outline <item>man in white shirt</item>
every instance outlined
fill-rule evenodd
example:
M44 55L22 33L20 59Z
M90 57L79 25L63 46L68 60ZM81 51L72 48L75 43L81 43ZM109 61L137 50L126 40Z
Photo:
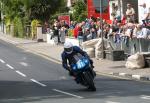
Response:
M138 24L136 29L137 30L133 32L136 33L134 35L138 38L143 38L148 39L150 35L150 30L146 28L143 28L141 24Z
M134 20L135 11L134 8L130 5L132 4L127 4L126 17L127 15L127 22L129 22L129 20L135 21Z
M148 8L146 7L146 3L141 4L143 5L139 5L143 7L143 11L142 9L143 13L141 16L142 16L142 21L145 26L146 24L148 19L150 19L150 8Z

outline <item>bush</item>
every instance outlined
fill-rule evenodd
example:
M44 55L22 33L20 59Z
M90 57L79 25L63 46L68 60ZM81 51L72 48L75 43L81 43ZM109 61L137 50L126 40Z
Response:
M35 19L31 22L31 29L32 39L35 39L37 36L37 26L41 25L41 22L39 20Z
M6 18L8 19L5 19L6 29L6 33L9 34L10 34L10 26L11 24L10 19Z
M24 37L25 32L24 29L23 23L21 18L17 17L15 17L13 21L14 25L14 35L12 36L18 37L22 37L20 38Z

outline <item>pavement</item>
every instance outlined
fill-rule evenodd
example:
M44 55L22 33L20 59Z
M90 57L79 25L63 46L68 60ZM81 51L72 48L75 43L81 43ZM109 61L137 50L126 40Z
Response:
M150 81L150 68L146 68L138 69L133 70L125 68L125 65L126 61L113 61L104 59L100 59L98 60L94 58L91 59L93 59L95 68L93 69L98 73L96 74L111 76L119 78L142 81ZM25 50L26 51L30 52L43 57L52 61L56 63L62 64L61 63L61 53L63 50L63 45L55 45L49 44L45 42L38 42L34 40L22 38L15 38L9 35L3 34L1 31L0 34L0 39L7 42L12 44Z

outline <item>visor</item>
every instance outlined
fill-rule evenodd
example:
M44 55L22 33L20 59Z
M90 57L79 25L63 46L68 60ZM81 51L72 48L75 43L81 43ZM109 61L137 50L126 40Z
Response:
M72 53L73 49L72 47L70 48L64 48L65 52L69 54Z

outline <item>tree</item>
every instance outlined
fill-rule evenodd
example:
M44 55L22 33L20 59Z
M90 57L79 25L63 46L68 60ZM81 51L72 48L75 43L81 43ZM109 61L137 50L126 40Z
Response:
M61 7L62 3L63 0L33 0L34 2L30 9L31 9L31 12L30 19L40 19L42 21L48 21L51 15L53 14Z
M44 21L48 20L52 14L53 14L57 11L63 9L58 9L63 7L65 3L64 0L0 0L4 6L3 9L2 9L5 14L5 15L11 19L15 18L16 16L21 17L25 17L31 20L36 19L40 19L38 20Z
M2 6L1 10L5 15L5 16L11 20L12 21L16 16L19 17L23 17L24 15L22 9L23 5L21 1L22 0L0 0L3 6Z
M59 12L63 12L65 9L65 0L0 0L0 2L2 5L1 11L5 14L5 19L5 24L16 23L20 23L21 20L22 26L26 26L23 24L27 23L31 23L32 20L36 19L43 22L47 22L50 19L51 15L52 15L59 11ZM14 25L18 25L20 24L16 24ZM8 23L6 23L6 22L10 22Z
M74 10L73 15L72 15L74 20L79 22L85 20L87 17L87 8L84 2L82 1L84 0L79 0L75 3L74 8Z

